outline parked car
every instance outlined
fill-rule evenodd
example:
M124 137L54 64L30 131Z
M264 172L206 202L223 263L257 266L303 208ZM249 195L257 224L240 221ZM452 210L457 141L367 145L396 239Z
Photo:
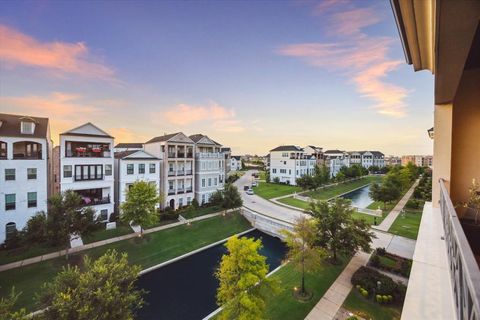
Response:
M244 187L244 191L248 190L249 188L250 190L250 186L246 185Z
M252 182L252 187L254 187L258 186L258 183L255 181Z
M253 195L254 194L253 189L249 188L250 189L246 190L246 194L251 195Z

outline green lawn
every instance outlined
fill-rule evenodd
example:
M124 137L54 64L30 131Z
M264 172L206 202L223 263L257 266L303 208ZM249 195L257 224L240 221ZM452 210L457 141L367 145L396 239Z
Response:
M344 183L338 185L332 186L314 191L307 192L306 195L319 200L327 200L331 198L345 193L361 187L369 184L374 182L378 182L383 178L380 176L367 176L357 180L353 181Z
M120 252L128 252L129 262L133 264L138 264L145 268L155 265L235 234L251 228L250 224L239 213L225 216L219 216L192 223L190 226L184 225L160 231L146 235L144 242L138 243L138 238L134 238L91 249L81 253L81 255L87 254L94 258L101 256L107 249L115 249ZM65 256L31 265L6 271L0 273L0 296L4 297L10 293L11 287L15 286L16 292L23 292L18 300L17 307L25 307L32 312L35 308L33 297L43 283L51 280L67 263ZM70 263L81 262L81 256L77 255L70 258Z
M389 320L400 319L401 315L402 306L394 304L390 305L385 305L374 302L361 296L354 287L344 302L343 307L356 315L363 317L361 318L376 320Z
M65 249L59 246L53 247L46 245L35 245L28 247L24 247L11 250L3 250L5 249L0 250L0 265L7 264L13 262L22 260L46 254L60 250Z
M397 264L397 262L396 260L391 258L387 256L384 256L378 255L380 263L380 265L389 268L395 268Z
M189 219L200 216L218 212L223 210L220 206L209 206L207 207L200 207L196 209L190 211L190 210L185 211L180 213L184 218Z
M297 186L293 186L284 184L278 184L262 182L259 182L258 186L253 188L254 192L261 197L266 199L270 199L290 194L301 191L301 188Z
M83 243L86 244L95 242L128 234L133 233L133 229L128 225L117 222L117 226L116 229L105 230L105 229L104 225L101 230L98 230L94 232L90 235L83 237L82 238Z
M282 198L283 199L278 199L279 202L292 206L296 207L300 209L305 209L309 208L309 202L308 202L293 198L293 195L292 197Z
M374 223L375 217L371 215L363 213L357 212L355 212L352 216L356 219L362 219L366 221L369 225L374 225ZM376 220L378 226L383 220L386 215L384 213L382 217L376 217Z
M388 232L405 237L416 240L418 235L419 226L421 221L422 214L422 210L416 210L406 209L404 215L400 214L398 216L390 228Z
M280 280L283 291L277 296L267 298L267 319L276 320L276 319L303 320L325 293L331 285L343 270L349 259L345 259L343 263L339 265L332 265L327 262L317 271L311 274L307 274L305 282L307 290L313 292L313 296L311 300L307 302L300 302L293 297L293 287L299 287L301 283L301 273L295 270L292 266L288 264L274 274L272 277Z

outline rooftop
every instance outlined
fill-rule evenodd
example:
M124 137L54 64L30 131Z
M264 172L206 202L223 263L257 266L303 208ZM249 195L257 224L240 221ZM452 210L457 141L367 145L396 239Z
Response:
M43 138L47 138L48 132L48 118L35 117L22 115L17 115L0 113L0 136L11 137L28 137ZM21 122L24 121L34 122L35 126L33 134L25 134L21 133Z

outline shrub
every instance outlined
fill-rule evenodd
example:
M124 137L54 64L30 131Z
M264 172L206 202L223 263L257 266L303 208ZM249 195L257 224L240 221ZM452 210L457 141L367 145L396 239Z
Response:
M47 239L47 220L46 216L44 212L39 212L30 218L27 222L27 224L24 230L25 238L28 244L36 243L44 243Z
M360 285L356 285L356 289L360 291L361 287Z
M381 295L376 295L376 302L378 303L382 303L383 301L383 299Z
M400 270L399 270L401 274L407 277L409 277L411 269L411 261L407 260L402 260Z
M14 249L21 247L24 243L25 241L25 237L23 232L21 231L14 230L7 238L4 243L4 245L5 249L9 250Z
M387 297L389 302L393 301L393 296L392 295L388 295Z
M403 301L405 296L406 287L400 284L394 282L391 278L380 273L373 269L362 266L352 275L351 281L353 285L360 285L364 290L373 292L373 290L380 295L392 295L395 301ZM377 282L380 281L381 283L380 287L378 287Z
M278 183L276 184L280 183L280 181L279 177L275 177L273 180L273 183Z
M378 255L379 254L373 254L370 260L371 265L375 267L378 267L380 264L380 259Z
M196 209L200 208L199 207L199 204L197 199L195 198L194 198L191 203L192 206Z
M118 212L114 212L110 215L109 220L109 222L117 222L119 220L119 216Z
M384 256L386 253L386 249L384 248L380 248L380 247L376 249L377 254L381 256Z
M360 293L363 295L361 296L368 297L369 294L367 290L363 289L361 289Z
M420 201L415 199L410 199L406 204L406 208L411 209L418 209L420 206ZM423 193L421 194L423 195ZM421 197L423 198L423 196Z
M346 320L358 320L358 317L354 316L349 316L351 317L346 318Z

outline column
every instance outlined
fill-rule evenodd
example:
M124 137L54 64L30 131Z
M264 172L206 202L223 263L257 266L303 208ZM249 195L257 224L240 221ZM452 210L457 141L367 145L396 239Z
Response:
M445 104L443 105L436 105L434 113L434 153L433 157L432 202L434 207L439 207L440 191L439 180L440 178L445 180L448 191L450 187L451 173L452 127L452 104Z

